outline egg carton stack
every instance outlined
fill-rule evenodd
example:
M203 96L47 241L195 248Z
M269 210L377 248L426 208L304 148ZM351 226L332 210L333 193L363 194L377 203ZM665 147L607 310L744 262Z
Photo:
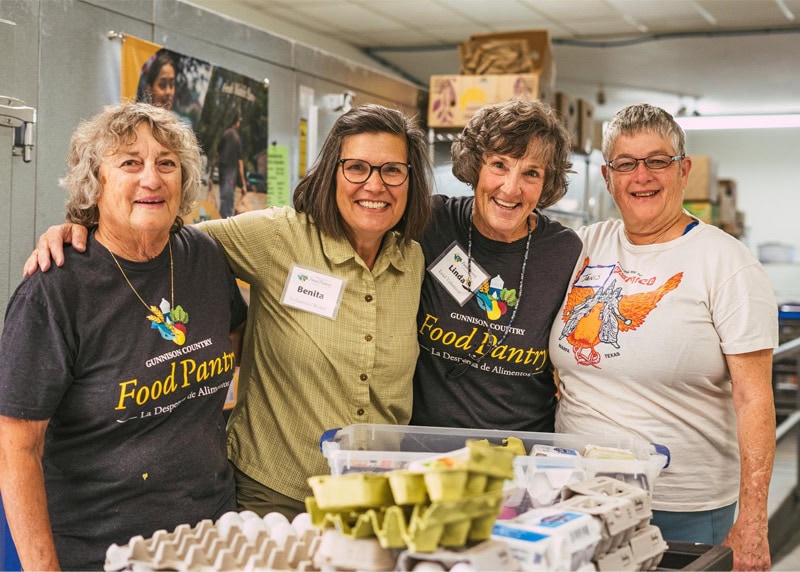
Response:
M552 506L559 501L563 487L599 476L611 476L635 485L644 490L650 492L652 486L651 479L655 477L660 469L660 458L652 458L646 461L638 458L633 450L588 444L581 450L563 447L540 444L534 444L529 455L515 465L515 480L520 486L514 505L517 515L531 508L538 508Z
M600 525L601 540L596 546L592 559L599 571L621 571L654 570L668 547L662 536L659 528L650 524L652 514L649 495L642 489L611 477L596 477L590 480L570 484L562 490L562 502L557 505L561 510L572 510L591 515Z
M572 570L619 571L652 570L658 565L667 547L658 528L649 524L652 515L648 491L612 477L597 477L565 486L561 492L561 501L549 507L533 508L511 519L496 521L491 538L506 542L524 571Z
M172 531L158 530L149 538L135 536L125 545L112 544L107 550L104 568L107 572L129 570L146 571L150 570L207 571L315 570L313 558L321 541L321 532L312 526L310 517L306 512L299 515L290 523L281 513L269 513L263 519L251 511L225 513L215 522L207 518L193 527L183 523Z
M315 496L306 499L306 506L314 526L322 528L336 528L341 534L352 539L376 538L383 549L407 549L421 553L433 552L438 547L460 547L469 542L478 542L489 538L494 523L502 507L504 481L513 477L514 451L507 447L496 447L483 442L469 442L464 449L412 463L407 470L399 470L382 473L351 473L346 475L313 477L309 481Z

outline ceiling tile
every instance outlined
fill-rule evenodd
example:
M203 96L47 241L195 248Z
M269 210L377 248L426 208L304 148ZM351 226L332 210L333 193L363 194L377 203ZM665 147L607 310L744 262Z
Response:
M800 5L796 5L795 22L789 21L782 12L776 0L757 0L732 2L728 0L700 0L697 2L717 20L720 27L752 28L756 26L781 26L795 24L800 24Z
M459 73L456 44L477 33L547 28L553 38L557 85L563 81L567 89L583 89L588 95L595 94L600 84L607 85L610 111L621 102L612 100L615 92L625 91L642 100L676 99L680 95L698 98L698 106L703 113L726 111L739 112L771 107L783 111L800 111L800 76L797 72L800 55L800 0L586 0L224 0L219 6L244 5L265 15L263 24L267 30L286 22L324 38L359 47L392 47L376 53L425 86L431 74ZM447 50L421 50L437 44L447 46ZM782 5L796 17L792 20L786 17ZM735 31L759 30L748 34L725 33Z

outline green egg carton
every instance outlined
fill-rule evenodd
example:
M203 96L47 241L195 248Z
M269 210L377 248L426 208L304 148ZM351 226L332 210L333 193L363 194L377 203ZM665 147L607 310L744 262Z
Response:
M467 470L463 468L445 468L441 469L435 469L422 473L427 493L432 502L437 502L461 499L464 495L466 486L470 476ZM482 488L480 492L484 492Z
M324 510L318 505L315 497L306 498L306 507L313 525L319 528L334 527L346 536L353 538L377 537L383 548L407 548L416 552L434 552L438 546L454 547L463 546L468 541L479 541L489 538L494 521L499 513L502 503L502 490L497 490L479 495L458 499L415 505L411 508L396 506L380 508L370 508L360 511L341 512Z
M467 441L466 444L469 450L469 460L467 468L469 471L505 479L514 479L514 474L513 463L516 453L511 448L494 446L485 441Z
M361 473L354 473L335 477L331 476L319 476L311 477L308 481L318 505L322 510L337 511L345 511L357 508L373 508L390 506L394 503L389 482L385 474Z
M496 447L484 441L469 441L463 449L427 460L408 470L397 470L379 474L369 473L351 473L346 475L313 477L308 481L315 495L306 499L306 507L314 526L320 528L335 528L349 538L376 537L383 548L407 548L415 552L433 552L440 546L451 548L463 546L469 541L480 541L490 538L493 525L502 507L502 492L504 481L514 477L513 460L516 454L512 446Z
M307 497L306 502L306 509L311 519L312 525L318 528L335 528L345 536L352 538L378 537L382 548L404 548L406 544L408 514L415 509L405 509L396 505L378 509L371 508L358 511L343 512L329 511L320 508L315 497Z
M397 470L386 473L395 504L400 505L409 505L420 504L428 502L428 494L426 486L424 473L422 473L406 470Z

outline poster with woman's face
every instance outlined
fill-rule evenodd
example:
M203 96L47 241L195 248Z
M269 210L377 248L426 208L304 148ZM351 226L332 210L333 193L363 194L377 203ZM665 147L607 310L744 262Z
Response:
M267 206L266 165L268 130L268 88L261 82L196 58L162 48L151 55L140 68L135 100L150 103L171 110L193 129L201 146L204 175L198 205L193 213L185 217L188 223L235 214ZM238 159L235 176L231 174L231 156ZM230 151L231 137L238 139L238 147L235 152Z

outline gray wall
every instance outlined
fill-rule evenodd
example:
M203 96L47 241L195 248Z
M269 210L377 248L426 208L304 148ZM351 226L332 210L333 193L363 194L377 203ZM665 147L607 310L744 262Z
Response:
M420 90L411 84L312 47L256 29L180 0L0 0L0 95L21 99L38 110L33 162L27 163L9 153L13 130L0 126L0 308L5 309L8 298L21 279L22 263L32 250L36 238L49 226L63 220L65 196L57 181L63 173L71 132L82 118L90 117L105 105L119 101L119 40L108 40L107 33L112 30L144 39L257 79L269 78L269 141L290 147L291 185L296 184L299 153L298 87L305 86L313 88L318 101L327 93L354 92L353 104L376 102L418 115Z

